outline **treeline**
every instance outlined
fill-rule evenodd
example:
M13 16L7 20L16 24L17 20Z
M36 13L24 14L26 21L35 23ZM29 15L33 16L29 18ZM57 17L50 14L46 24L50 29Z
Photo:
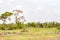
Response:
M37 28L56 28L60 29L60 23L56 22L47 22L43 23L37 22L38 23L32 22L24 24L24 22L16 22L18 23L13 24L15 23L5 24L0 24L0 29L3 30L10 30L17 29L21 29L30 27Z
M44 28L55 28L60 27L60 23L56 22L47 22L43 23L37 22L38 23L32 22L31 23L27 23L28 27L33 27Z
M52 27L52 28L57 28L57 29L60 29L60 23L57 22L45 22L45 23L40 23L40 22L29 22L27 23L26 24L24 23L26 20L25 20L24 16L20 16L19 14L23 13L23 11L20 10L13 10L13 12L5 12L0 15L0 20L2 20L3 22L2 24L0 24L0 30L13 30L13 29L23 29L24 30L27 29L28 27L34 27L34 28L51 28ZM11 18L10 18L13 14L15 18L15 23L9 23L9 24L6 24L6 19L8 19L9 21L11 21ZM23 20L23 22L21 22L20 20ZM15 12L13 13L13 12ZM14 20L13 20L14 21Z

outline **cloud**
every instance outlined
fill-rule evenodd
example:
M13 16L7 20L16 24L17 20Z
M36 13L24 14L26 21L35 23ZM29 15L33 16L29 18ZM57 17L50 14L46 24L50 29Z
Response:
M60 0L7 0L3 1L5 0L0 0L0 13L1 11L2 10L7 11L5 10L10 11L16 9L23 10L25 12L23 14L25 15L28 21L30 20L39 20L37 19L44 21L48 20L46 21L50 20L59 20L60 15L59 17L60 11ZM33 19L32 18L33 16ZM40 17L40 18L39 19L39 17Z
M13 0L5 0L7 1L3 1L7 4L8 4L8 5L13 3L15 1Z
M25 8L21 5L17 5L12 9L16 10L15 9L23 10Z
M0 4L3 4L5 2L2 0L0 0Z

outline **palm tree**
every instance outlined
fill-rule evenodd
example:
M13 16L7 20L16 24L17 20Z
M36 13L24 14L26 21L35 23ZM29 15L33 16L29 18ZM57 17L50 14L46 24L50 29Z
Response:
M23 16L21 17L22 16L18 17L19 13L23 13L23 11L19 10L13 10L14 13L15 11L14 15L16 20L15 19L16 23L17 23L20 18L23 18Z

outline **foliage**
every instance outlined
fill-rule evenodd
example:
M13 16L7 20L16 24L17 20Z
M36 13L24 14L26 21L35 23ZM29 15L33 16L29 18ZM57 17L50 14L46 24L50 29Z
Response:
M19 13L23 13L23 11L19 10L14 10L12 11L16 13L14 13L16 25L19 19L20 21L20 19L24 17L22 16L20 16ZM18 18L18 16L19 16L19 17Z
M19 29L25 28L24 24L25 25L23 22L20 22L16 24L11 23L9 24L0 24L0 30L8 30Z
M3 24L0 24L0 30L13 30L13 29L23 29L23 31L26 31L27 27L34 27L34 28L57 28L58 30L60 30L60 23L57 22L45 22L45 23L40 23L40 22L28 22L28 23L24 24L24 22L21 22L19 21L20 19L24 19L24 21L27 21L24 19L24 16L19 16L19 13L23 13L23 11L20 10L14 10L13 12L15 12L15 14L13 14L12 12L5 12L3 14L1 14L1 16L0 16L0 20L2 20L3 21ZM14 15L16 20L15 20L16 23L10 23L10 24L6 24L5 22L6 22L6 20L8 17L11 17L11 15ZM19 16L19 17L18 16Z
M0 17L0 18L3 22L5 24L6 19L13 14L10 12L4 12Z

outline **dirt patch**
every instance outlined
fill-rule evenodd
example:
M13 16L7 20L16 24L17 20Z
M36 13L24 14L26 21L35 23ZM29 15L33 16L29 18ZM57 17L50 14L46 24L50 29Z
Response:
M54 38L44 38L41 40L60 40L60 37L56 37Z

